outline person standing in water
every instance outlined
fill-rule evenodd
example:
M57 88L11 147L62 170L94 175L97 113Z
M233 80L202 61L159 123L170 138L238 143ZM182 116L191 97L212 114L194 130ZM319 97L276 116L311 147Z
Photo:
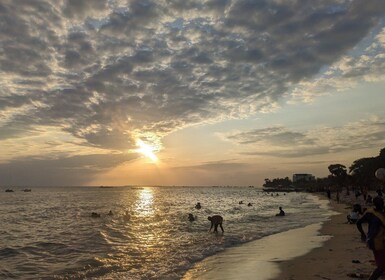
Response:
M209 231L210 233L211 231L211 230L214 226L214 232L218 232L217 227L218 229L218 225L219 225L223 233L224 231L224 230L222 226L223 221L223 217L219 215L213 215L215 216L210 216L209 215L208 220L211 221L211 225Z

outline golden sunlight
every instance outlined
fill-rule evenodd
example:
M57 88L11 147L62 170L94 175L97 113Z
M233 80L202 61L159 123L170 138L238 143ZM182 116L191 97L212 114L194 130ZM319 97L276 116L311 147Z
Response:
M145 216L152 216L154 215L153 202L153 194L152 189L148 188L145 188L139 191L139 199L136 204L136 210L138 213L138 215Z
M154 153L155 148L145 143L141 140L139 140L141 139L137 140L137 146L140 148L136 150L136 151L142 154L148 158L155 162L159 159L157 157Z

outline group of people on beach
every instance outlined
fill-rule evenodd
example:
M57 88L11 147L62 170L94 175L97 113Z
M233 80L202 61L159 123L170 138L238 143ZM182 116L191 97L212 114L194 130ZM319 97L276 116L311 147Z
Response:
M377 191L377 196L371 200L373 207L366 209L361 209L361 205L357 204L353 205L352 212L347 217L348 223L355 224L361 236L361 240L366 243L368 248L372 250L375 261L376 267L367 280L377 280L385 271L385 215L384 200L382 196L382 191ZM363 224L368 224L367 233L363 230ZM380 178L376 176L376 178L385 183L385 179L382 177ZM368 203L369 193L365 198L365 202ZM356 277L358 275L354 274L350 277Z

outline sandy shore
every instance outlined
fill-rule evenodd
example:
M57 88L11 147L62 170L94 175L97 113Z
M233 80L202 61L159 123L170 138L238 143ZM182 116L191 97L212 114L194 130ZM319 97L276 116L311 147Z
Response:
M193 267L182 279L187 280L230 280L239 279L246 280L250 279L267 280L275 279L280 273L279 264L280 263L308 253L311 249L322 246L323 242L331 237L317 235L323 224L319 223L296 229L268 236L261 239L228 249L220 253L207 258Z
M325 222L273 235L233 248L228 249L223 252L208 258L199 263L184 276L183 280L197 279L224 280L228 279L257 280L315 280L324 279L328 280L358 279L347 275L353 273L363 276L360 278L367 279L374 267L372 253L360 239L360 235L355 225L347 224L346 215L350 210L348 205L343 203L339 204L331 199L329 207L337 213ZM354 196L345 197L341 198L346 202L356 203ZM320 195L324 200L328 199L324 196ZM361 200L357 202L362 204Z
M293 280L328 279L334 280L343 279L355 279L346 275L353 273L362 274L366 280L374 268L372 261L373 259L371 251L367 249L365 243L361 242L359 233L355 226L346 223L346 215L349 211L346 204L338 204L333 200L330 203L332 209L340 213L340 214L332 216L330 220L324 223L320 231L320 235L328 235L332 236L329 240L325 241L322 247L316 248L304 255L287 261L281 262L279 265L281 273L274 279L278 280ZM352 261L359 261L358 263Z

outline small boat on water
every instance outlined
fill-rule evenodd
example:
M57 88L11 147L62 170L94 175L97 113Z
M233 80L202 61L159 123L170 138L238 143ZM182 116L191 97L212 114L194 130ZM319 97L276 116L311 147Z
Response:
M11 189L6 189L5 192L15 192Z
M24 192L31 192L31 189L23 189Z

